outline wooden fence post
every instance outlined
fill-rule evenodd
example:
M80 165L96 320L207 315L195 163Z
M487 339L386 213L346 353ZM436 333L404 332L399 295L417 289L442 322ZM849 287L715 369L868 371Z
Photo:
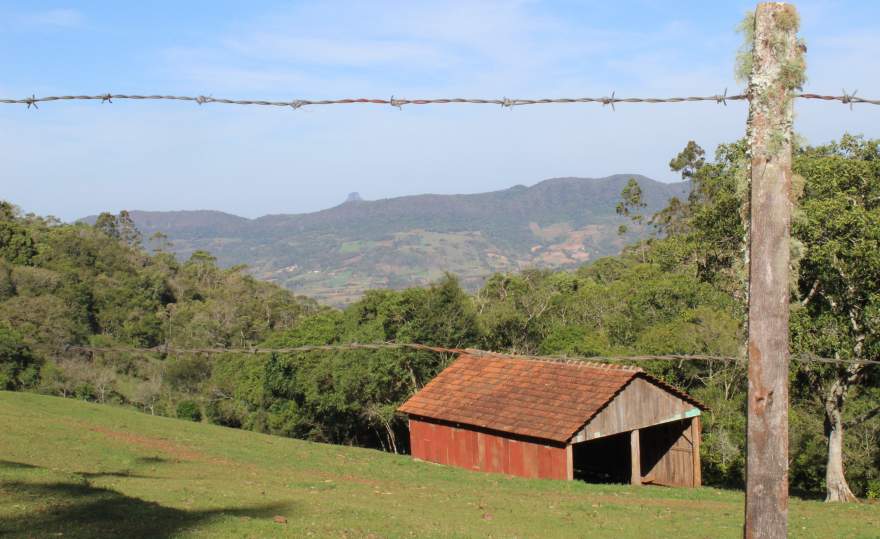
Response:
M789 294L790 235L792 160L792 90L802 84L803 64L796 36L798 17L794 6L780 3L762 3L757 6L754 19L754 40L749 90L748 136L751 182L749 245L747 470L744 536L748 538L785 538L787 533L788 491L788 452Z

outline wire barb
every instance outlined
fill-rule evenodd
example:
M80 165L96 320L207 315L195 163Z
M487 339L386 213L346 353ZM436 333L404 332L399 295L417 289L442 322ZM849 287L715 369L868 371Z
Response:
M32 96L28 98L27 97L24 101L27 105L27 109L29 109L33 106L34 110L39 108L37 104L37 99L33 93Z
M112 104L112 94L108 93L103 96L102 97L101 102L102 104L106 102L108 102Z
M844 88L842 92L841 102L844 104L848 104L851 111L853 110L853 102L858 91L859 90L855 90L852 94L848 94Z
M404 103L404 100L398 100L392 95L389 100L388 103L393 107L395 107L401 110Z
M602 102L603 106L609 105L610 103L612 110L612 111L616 111L615 106L615 102L617 101L615 98L615 91L612 91L611 96L610 98L606 97L602 98Z
M722 95L716 95L716 103L719 104L723 104L726 108L727 104L727 97L728 89L725 87L724 91Z

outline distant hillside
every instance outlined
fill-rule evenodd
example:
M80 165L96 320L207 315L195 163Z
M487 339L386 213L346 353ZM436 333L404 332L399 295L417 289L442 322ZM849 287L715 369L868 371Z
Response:
M642 189L648 215L662 208L671 196L686 197L689 187L687 183L665 184L640 175L617 175L599 179L561 178L546 180L531 187L517 186L501 191L467 195L418 195L366 202L353 193L343 205L310 214L271 215L251 220L215 211L130 212L145 238L160 230L172 240L174 252L184 258L199 248L213 253L222 265L248 264L257 277L270 280L329 304L346 304L369 288L388 287L396 288L427 283L448 271L458 274L468 288L476 288L490 273L534 267L558 268L578 265L595 258L616 253L642 231L636 230L620 238L617 228L624 221L614 213L621 191L629 178L636 177Z

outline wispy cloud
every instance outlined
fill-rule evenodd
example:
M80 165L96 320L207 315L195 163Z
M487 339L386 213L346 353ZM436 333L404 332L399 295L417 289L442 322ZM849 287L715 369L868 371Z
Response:
M389 91L412 94L426 91L479 94L513 93L523 97L541 93L554 94L572 87L595 91L596 82L613 78L623 85L640 81L639 70L660 71L668 81L702 79L712 76L710 66L692 66L684 62L661 68L643 52L651 49L657 57L699 35L699 30L684 21L673 21L647 31L592 26L551 13L532 2L490 2L390 3L379 1L302 5L257 16L198 49L177 48L165 52L169 65L185 81L206 85L222 83L223 88L271 92L279 81L311 84L313 92L332 92L344 79L350 91ZM726 84L727 78L712 85L712 92ZM609 91L607 82L599 84L602 92Z
M70 8L57 8L44 11L28 13L21 16L20 19L23 24L30 26L61 28L73 28L81 26L86 19L80 11Z
M363 67L385 65L403 61L412 62L422 62L436 66L438 62L448 63L450 57L435 47L428 44L404 40L372 39L336 39L324 37L302 37L271 33L258 32L242 37L232 38L226 41L226 45L232 50L245 55L280 61L288 61L306 64Z

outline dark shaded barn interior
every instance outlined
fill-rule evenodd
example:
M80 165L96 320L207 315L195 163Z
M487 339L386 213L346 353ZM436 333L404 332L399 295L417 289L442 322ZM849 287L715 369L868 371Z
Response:
M630 437L628 433L623 433L572 445L573 461L573 479L594 483L628 483L631 479L631 464Z

